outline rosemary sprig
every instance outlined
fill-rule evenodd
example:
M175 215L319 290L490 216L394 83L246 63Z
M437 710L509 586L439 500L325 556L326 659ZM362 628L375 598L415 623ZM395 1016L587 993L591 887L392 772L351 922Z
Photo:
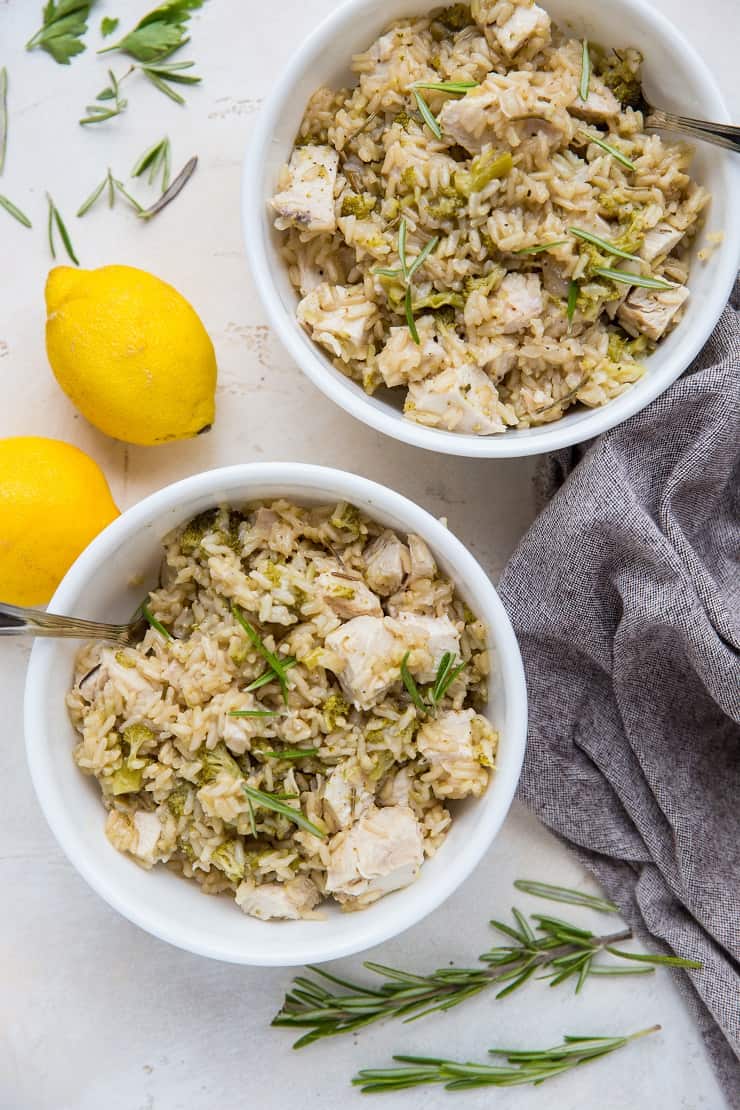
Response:
M408 667L408 660L411 652L406 652L402 660L400 670L402 681L410 697L412 702L421 713L427 715L428 708Z
M141 609L142 615L149 625L163 637L167 641L172 641L173 637L161 622L154 617L148 605L144 604Z
M627 260L640 262L644 261L638 256L628 252L608 241L586 230L572 226L567 229L571 234L582 240L594 245L604 252Z
M547 1049L515 1050L504 1048L490 1048L488 1054L506 1061L493 1064L462 1062L439 1058L405 1055L395 1055L392 1059L405 1066L382 1069L361 1069L351 1082L365 1093L376 1093L409 1088L427 1084L443 1084L449 1091L466 1090L484 1086L507 1087L528 1084L538 1085L567 1071L618 1050L636 1039L659 1031L662 1026L657 1025L622 1036L565 1036L562 1044Z
M624 968L614 961L596 963L596 957L608 953L620 959L632 958L614 946L633 937L628 927L602 937L559 918L534 913L529 920L514 907L512 925L494 919L489 923L509 941L493 947L479 957L483 967L447 967L422 975L366 961L364 967L386 980L374 988L337 977L315 966L308 970L342 989L333 992L314 979L297 977L272 1025L306 1030L293 1046L299 1048L325 1037L339 1035L387 1018L401 1018L408 1022L437 1011L445 1012L493 986L497 1000L517 991L530 977L547 980L552 988L574 978L577 994L591 975L646 974L663 964L693 969L697 962L650 954L640 954L641 968Z
M120 82L112 70L108 70L110 85L105 87L96 98L96 103L86 106L87 115L79 120L81 126L104 122L121 114L126 109L128 101L120 96ZM106 102L114 99L114 107L108 107L97 101ZM131 70L120 79L121 81L130 74Z
M582 45L582 58L581 75L579 85L579 98L584 102L588 99L592 68L588 40L584 39Z
M576 311L579 294L579 286L576 281L570 280L568 285L567 304L567 316L569 327L572 323Z
M123 184L118 178L114 177L110 168L108 168L106 175L99 184L81 205L76 214L79 219L93 208L106 186L108 187L108 194L109 208L114 206L116 193L120 194L137 213L141 213L143 209L142 205L128 192Z
M418 109L429 129L438 140L442 140L442 132L438 122L428 105L419 88L414 87L413 90Z
M452 81L434 82L416 81L409 87L413 90L422 89L447 93L464 95L470 90L474 88L480 87L478 82L472 81L466 81L456 82Z
M247 709L245 710L234 710L229 712L227 716L234 718L266 718L275 717L280 715L277 711L273 711L260 709Z
M193 67L195 63L191 61L172 63L161 63L157 65L139 65L139 69L158 90L180 105L184 105L186 102L183 96L171 87L171 83L177 83L191 85L200 83L202 79L200 76L186 74L182 71Z
M255 753L264 757L287 760L296 760L311 756L318 754L318 748L297 748L293 749L287 748L281 751L275 750L256 750Z
M234 618L244 631L252 644L264 658L280 685L284 701L287 705L288 699L287 667L279 658L265 646L259 634L246 618L238 605L232 604L231 611Z
M678 288L675 283L659 277L645 276L633 274L626 271L613 269L605 267L595 267L593 273L619 283L647 288L660 290Z
M244 692L252 692L277 680L277 676L271 668L259 675L254 681L244 688ZM297 660L293 657L288 656L281 660L284 672L297 664Z
M8 125L7 95L8 89L8 79L7 68L3 66L0 70L0 174L2 174L4 167L7 147Z
M47 191L48 211L47 235L52 258L56 259L55 238L54 232L55 226L60 236L69 259L77 266L81 265L75 253L67 230L61 215Z
M25 227L32 228L32 223L28 216L6 197L0 193L0 206Z
M580 891L533 880L516 879L513 885L517 890L534 896L553 901L590 908L599 912L614 914L619 913L619 907L613 902L600 896L590 895Z
M455 666L455 654L448 652L444 653L439 662L435 679L432 685L428 687L426 694L428 701L425 700L408 668L408 660L411 652L406 652L402 660L400 670L402 681L413 703L419 711L425 715L434 714L450 686L467 664L463 661Z
M599 136L585 129L581 129L581 133L591 142L598 146L613 157L618 162L625 167L634 171L636 168L635 164L618 149Z
M139 217L147 221L155 216L177 197L194 173L198 163L198 156L192 156L177 176L154 204L150 208L139 211Z
M561 240L557 241L552 241L515 250L512 253L516 255L531 255L540 253L561 246L566 245L567 240Z
M162 176L161 189L163 193L167 190L170 180L171 150L169 138L164 137L145 151L136 161L130 174L134 178L140 177L149 169L149 184L152 184L161 170Z
M319 838L325 839L327 834L306 818L300 810L287 805L276 796L243 783L243 789L250 803L267 809L286 817L302 828Z
M26 44L26 51L40 46L60 64L69 64L72 58L86 49L81 40L87 29L87 17L96 0L48 0L42 11L42 26Z
M406 254L407 229L407 221L403 216L400 220L397 247L400 265L398 268L376 268L373 272L378 275L394 279L400 279L405 285L404 307L408 327L413 341L417 345L421 344L414 317L413 294L411 283L414 275L437 245L440 239L436 236L427 242L413 262L409 265Z

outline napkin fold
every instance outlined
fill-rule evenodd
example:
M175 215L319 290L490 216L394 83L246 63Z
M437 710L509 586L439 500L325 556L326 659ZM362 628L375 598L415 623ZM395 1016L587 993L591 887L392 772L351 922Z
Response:
M620 907L626 920L652 947L703 961L703 970L678 973L731 1108L740 1107L740 688L740 281L709 342L685 375L642 412L588 444L545 458L536 479L543 509L510 560L498 588L519 637L529 688L530 729L519 796L545 824L565 839Z

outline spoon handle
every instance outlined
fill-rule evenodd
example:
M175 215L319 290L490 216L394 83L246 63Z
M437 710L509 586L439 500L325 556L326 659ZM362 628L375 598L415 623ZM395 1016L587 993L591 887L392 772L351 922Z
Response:
M732 125L709 122L682 116L658 109L652 109L645 122L647 127L653 129L663 129L678 132L690 138L711 143L740 154L740 127Z
M0 637L22 635L70 638L119 639L128 631L127 626L105 624L49 613L39 610L20 607L0 602Z

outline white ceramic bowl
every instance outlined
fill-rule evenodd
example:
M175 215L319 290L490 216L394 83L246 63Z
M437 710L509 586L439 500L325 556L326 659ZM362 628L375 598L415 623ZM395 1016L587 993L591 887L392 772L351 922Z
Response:
M399 494L363 478L337 470L291 463L267 463L235 466L194 476L157 492L123 514L92 542L66 575L49 607L50 611L108 621L126 620L139 602L146 586L154 585L161 559L160 541L169 530L212 505L283 496L308 504L346 499L391 528L420 534L428 543L443 570L455 581L462 597L489 627L493 665L489 698L490 716L501 737L496 775L483 798L456 804L452 829L438 853L424 864L417 882L357 913L347 915L328 907L325 921L266 923L242 914L230 898L205 897L197 886L162 867L146 872L111 846L104 833L104 812L97 783L79 772L71 755L77 737L66 714L65 697L72 680L76 643L62 640L37 641L33 649L26 683L25 716L27 754L35 790L50 827L68 858L93 888L115 909L150 933L184 949L224 961L262 965L291 965L328 960L369 948L416 923L448 897L475 867L496 835L509 809L520 773L526 739L526 689L519 650L507 616L488 577L465 547L431 515Z
M244 164L242 206L246 249L254 280L270 320L281 341L304 372L327 396L367 425L407 443L456 456L509 457L543 453L589 439L625 420L660 394L686 368L707 339L729 295L740 258L740 211L736 202L740 173L730 154L699 143L692 173L713 193L707 228L724 231L724 241L706 265L695 260L690 277L691 299L683 321L650 358L648 373L631 389L602 408L572 412L556 423L483 438L423 427L404 418L399 407L370 396L335 369L321 349L313 343L294 318L297 299L278 251L279 237L272 227L266 201L273 195L280 168L287 160L309 96L321 85L336 87L355 81L348 68L351 55L366 48L395 18L419 14L441 5L433 0L347 0L305 40L281 75L261 113ZM729 121L725 104L709 69L671 23L646 0L610 0L605 4L588 0L540 0L556 21L576 35L614 46L636 45L644 54L645 91L661 107L720 122Z

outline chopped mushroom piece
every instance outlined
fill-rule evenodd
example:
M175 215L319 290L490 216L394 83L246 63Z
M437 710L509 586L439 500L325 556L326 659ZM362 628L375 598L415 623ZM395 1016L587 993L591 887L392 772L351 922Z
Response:
M363 285L334 286L324 282L306 294L297 307L297 320L309 329L314 340L329 350L332 354L346 362L352 359L364 359L368 353L368 345L372 328L378 313L377 306L367 298Z
M504 431L507 424L515 422L499 399L496 387L482 370L470 363L457 367L450 367L434 377L423 381L409 383L408 392L404 408L405 415L416 422L432 427L439 427L459 433L482 435Z
M340 832L329 842L329 861L326 884L326 889L344 904L360 897L365 905L389 892L407 886L414 880L423 861L423 843L421 829L411 809L404 806L391 806L380 808L373 806L351 828Z
M489 724L472 709L447 711L424 723L417 734L418 749L430 765L430 782L433 793L440 798L463 798L472 795L479 797L485 791L488 781L487 766L491 766L496 737Z
M290 179L289 187L275 195L270 202L277 214L276 227L283 230L290 226L313 232L333 232L336 228L334 193L340 156L332 147L321 145L307 145L294 150L288 168Z
M268 883L256 885L251 881L243 881L236 890L235 901L245 913L265 921L273 919L298 920L307 916L320 900L320 893L307 876L299 876L284 883Z
M340 618L345 619L366 615L382 617L383 613L379 597L362 580L343 573L325 571L316 576L316 584L326 602Z
M653 261L660 256L668 255L680 241L683 237L684 232L675 228L667 222L661 222L645 233L645 237L640 252L641 257L647 261Z
M356 761L351 759L338 764L329 774L324 791L324 804L331 818L338 829L346 828L363 815L373 802L374 793L368 786Z
M642 334L655 341L661 338L689 296L689 291L684 285L664 290L650 290L643 288L637 288L631 292L618 311L618 320L628 333L635 336Z
M393 531L386 530L370 544L364 553L366 564L365 575L372 589L382 596L386 597L396 592L400 587L406 574L410 568L410 560L409 551Z

